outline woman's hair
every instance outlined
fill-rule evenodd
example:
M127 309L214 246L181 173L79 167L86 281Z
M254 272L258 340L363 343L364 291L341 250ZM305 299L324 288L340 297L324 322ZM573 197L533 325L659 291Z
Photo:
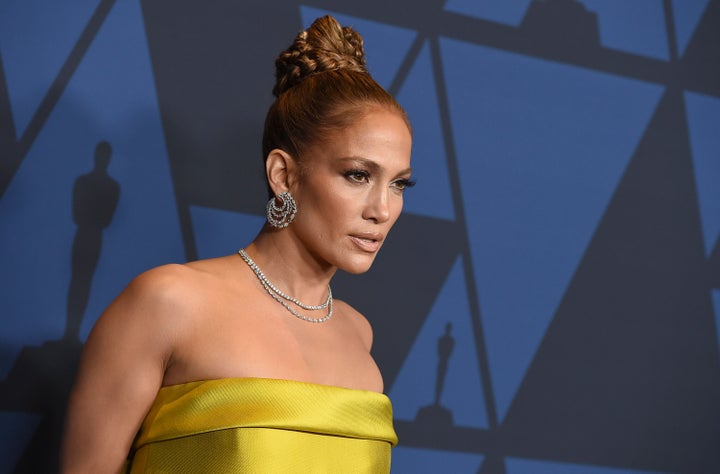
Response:
M405 113L396 100L374 80L366 69L362 37L350 27L342 27L332 16L325 16L315 20L308 29L299 33L290 47L280 54L276 61L276 83L272 93L277 97L266 115L263 138L263 154L266 158L272 149L279 148L299 160L307 147L328 137L332 131L344 128L357 121L373 107L396 111L411 128Z

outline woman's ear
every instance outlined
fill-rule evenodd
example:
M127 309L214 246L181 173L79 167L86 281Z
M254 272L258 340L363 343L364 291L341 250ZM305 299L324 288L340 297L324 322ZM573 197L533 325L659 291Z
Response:
M289 190L296 179L298 170L298 166L294 158L286 152L280 149L274 149L269 152L265 162L266 174L269 185L273 192L276 196L282 192Z

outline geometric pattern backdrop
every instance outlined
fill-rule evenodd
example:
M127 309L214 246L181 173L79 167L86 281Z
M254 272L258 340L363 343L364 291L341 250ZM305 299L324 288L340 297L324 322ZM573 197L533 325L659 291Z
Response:
M54 472L66 398L84 339L100 313L135 275L155 265L229 254L250 241L262 225L265 195L260 138L273 80L273 58L313 19L328 12L363 33L370 71L405 107L414 126L413 169L419 184L406 195L404 212L371 271L361 276L337 275L333 289L367 316L375 329L375 354L393 403L400 444L393 452L393 473L720 473L720 91L720 0L437 0L421 2L337 1L214 2L81 0L62 5L46 0L0 0L0 435L0 472Z

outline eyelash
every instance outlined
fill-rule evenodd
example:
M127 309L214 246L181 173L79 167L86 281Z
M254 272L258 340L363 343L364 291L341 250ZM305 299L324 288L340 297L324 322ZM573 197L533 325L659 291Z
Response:
M367 171L359 169L355 169L344 172L344 176L351 181L359 183L362 182L369 182L370 175Z
M363 182L367 183L370 179L370 173L364 170L360 169L353 169L355 170L350 170L344 173L345 177L352 182L359 183ZM403 178L395 181L392 184L395 188L402 192L406 189L414 186L417 182L407 179Z
M404 179L404 178L398 180L394 182L393 183L394 186L401 191L404 191L409 188L413 187L416 183L416 181L408 180L410 179Z

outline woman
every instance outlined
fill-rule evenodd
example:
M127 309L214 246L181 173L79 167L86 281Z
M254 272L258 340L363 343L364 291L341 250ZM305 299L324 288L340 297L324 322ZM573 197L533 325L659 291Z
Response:
M270 199L267 209L268 222L253 242L236 255L152 269L137 277L102 315L88 338L69 407L62 463L64 472L118 472L126 461L130 472L389 472L390 447L396 443L389 401L383 394L382 377L370 354L372 331L366 319L346 303L333 299L329 282L338 268L355 274L368 270L403 206L403 192L410 184L411 131L403 109L366 72L361 36L327 16L314 21L277 60L276 99L266 117L263 146Z

